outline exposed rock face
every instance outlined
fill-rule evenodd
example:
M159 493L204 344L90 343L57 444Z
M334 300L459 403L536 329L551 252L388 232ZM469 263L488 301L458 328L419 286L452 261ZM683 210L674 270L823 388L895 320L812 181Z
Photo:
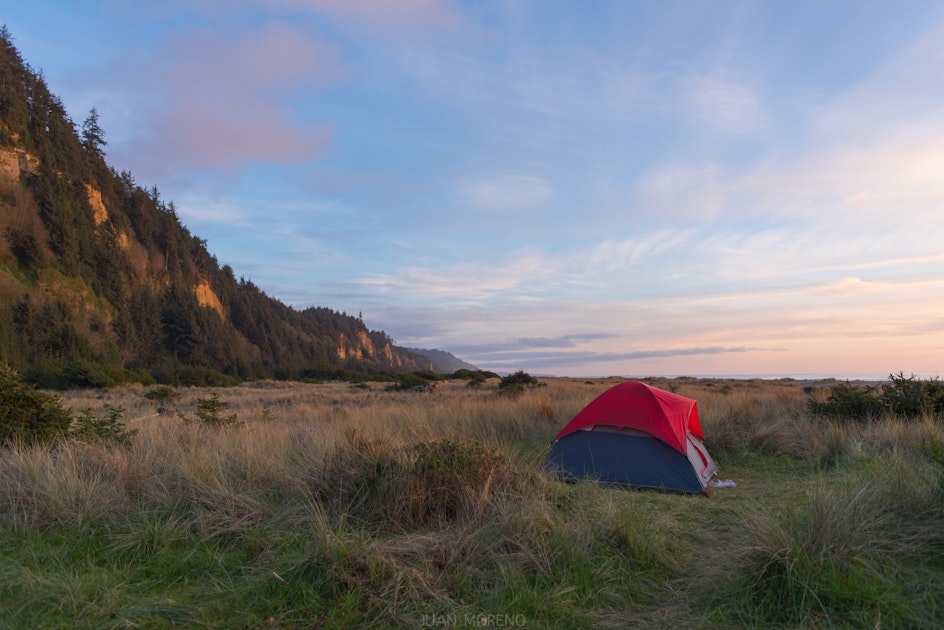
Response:
M204 307L211 308L217 312L221 318L225 318L222 305L218 297L210 286L208 281L204 279L202 282L195 287L195 293L198 303Z
M0 150L0 180L11 183L16 182L19 178L20 170L18 158L15 151L7 150Z
M375 356L374 344L366 332L360 331L354 339L350 339L343 333L340 334L337 354L339 359L343 361Z
M24 151L5 149L0 149L0 181L4 181L8 183L15 183L20 179L21 173L26 173L37 174L39 165L38 159Z
M432 369L432 363L423 357L410 354L408 350L394 346L388 341L381 344L376 343L366 331L360 331L353 339L344 333L340 334L337 352L338 359L343 362L350 361L362 361L367 360L373 363L388 366L388 369L399 370Z
M89 184L86 185L89 203L93 211L94 220L96 225L100 225L108 220L108 212L103 202L101 192Z

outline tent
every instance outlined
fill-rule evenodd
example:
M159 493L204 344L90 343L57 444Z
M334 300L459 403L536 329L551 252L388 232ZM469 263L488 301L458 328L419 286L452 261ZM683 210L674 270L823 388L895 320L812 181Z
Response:
M698 417L696 401L637 381L627 381L610 388L587 405L557 434L554 445L545 461L545 467L565 480L592 479L602 482L702 494L717 469L703 443L704 438Z

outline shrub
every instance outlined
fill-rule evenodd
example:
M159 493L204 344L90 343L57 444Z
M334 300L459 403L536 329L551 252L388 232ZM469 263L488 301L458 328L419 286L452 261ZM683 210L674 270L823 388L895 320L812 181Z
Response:
M478 370L458 369L449 378L453 379L474 380L486 380L490 378L501 378L500 375L494 372L483 370Z
M475 388L485 383L487 379L486 377L480 374L474 374L467 379L467 386L471 388Z
M524 384L520 383L511 383L500 387L501 392L511 395L516 395L524 393L527 389Z
M403 509L395 485L402 476L402 465L387 442L366 438L355 427L345 430L345 442L339 445L325 457L324 468L321 475L313 481L319 501L332 515L339 516L343 514L377 525L394 520L390 509L384 507L396 500L395 510Z
M944 382L937 379L919 380L913 375L906 377L900 371L897 375L889 374L890 384L884 386L881 396L881 401L890 413L911 418L915 418L927 413L940 416L944 413Z
M318 498L330 513L356 520L379 530L399 530L406 528L437 526L466 519L488 508L489 498L496 493L505 492L526 481L513 473L507 456L500 451L475 441L445 439L428 441L397 448L385 441L367 438L353 429L347 432L346 441L326 458L324 472L317 489Z
M90 388L101 389L114 387L125 380L125 375L123 370L119 368L112 368L104 365L88 362L77 362L66 365L62 372L60 381L56 386L61 389L78 388Z
M440 374L430 370L422 370L411 373L428 381L441 381L445 378Z
M29 381L36 383L40 387L59 390L76 389L103 389L113 387L127 380L125 372L121 369L87 361L73 361L60 366L56 364L38 365L32 366L26 375Z
M502 378L499 384L500 389L513 391L518 390L522 391L526 387L539 385L538 379L523 371L520 370Z
M888 375L891 383L880 386L857 386L849 383L833 385L826 400L822 403L814 399L812 391L806 392L811 396L806 408L812 413L837 419L864 421L883 414L889 414L911 418L916 418L926 414L939 416L944 415L944 382L937 379L921 380L912 375L907 377L902 373Z
M178 398L181 394L174 388L167 385L162 385L151 389L144 394L146 399L156 402L159 407L164 407L170 404L170 402Z
M237 423L237 418L236 414L224 415L224 413L229 407L229 403L220 400L217 394L213 393L209 398L204 398L198 399L196 415L202 421L207 424L215 426L223 426L232 425Z
M182 385L198 386L219 387L233 386L239 383L239 380L232 376L227 375L211 368L196 366L182 367L179 372L174 376L174 381Z
M57 396L44 393L21 381L16 371L3 365L0 369L0 444L14 442L31 443L48 441L63 434L68 430L71 420L68 412L63 408L61 399Z
M120 420L125 409L107 405L105 415L100 418L95 417L91 409L86 409L75 420L70 430L70 436L83 441L92 442L104 442L122 444L128 444L137 430L127 430Z
M866 421L881 414L884 408L881 401L876 392L877 386L858 386L847 383L835 385L824 402L819 402L812 398L807 403L808 410L812 413L836 419Z
M441 376L432 372L424 370L401 375L397 382L387 387L387 391L403 391L425 386L443 380Z
M409 521L412 526L435 524L456 520L467 514L476 501L486 499L492 489L506 488L509 484L512 476L505 459L497 452L477 442L441 440L416 444L413 448L414 461L405 478L406 486L403 496L409 507Z

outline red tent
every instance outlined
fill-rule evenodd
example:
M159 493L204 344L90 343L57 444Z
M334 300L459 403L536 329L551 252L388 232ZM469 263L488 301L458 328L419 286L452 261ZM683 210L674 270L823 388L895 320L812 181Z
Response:
M558 439L577 430L600 426L637 429L655 436L682 453L686 453L686 437L689 432L704 441L704 438L698 417L696 401L676 394L659 389L638 381L627 381L611 388L592 401L559 432L554 439Z
M689 492L704 492L717 468L704 446L702 429L698 417L696 401L637 381L628 381L610 388L587 405L556 435L556 441L545 462L545 468L568 480L588 478L602 482Z

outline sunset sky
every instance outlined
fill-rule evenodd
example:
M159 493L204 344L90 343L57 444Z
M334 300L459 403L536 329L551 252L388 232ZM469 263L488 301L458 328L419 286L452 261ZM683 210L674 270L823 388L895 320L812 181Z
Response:
M184 225L207 242L212 254L273 297L298 308L316 305L362 315L368 327L386 331L399 345L446 350L483 369L575 376L806 375L881 377L891 372L944 375L944 2L849 1L407 0L72 0L6 3L0 14L24 60L42 73L78 125L96 106L110 164L175 203Z

